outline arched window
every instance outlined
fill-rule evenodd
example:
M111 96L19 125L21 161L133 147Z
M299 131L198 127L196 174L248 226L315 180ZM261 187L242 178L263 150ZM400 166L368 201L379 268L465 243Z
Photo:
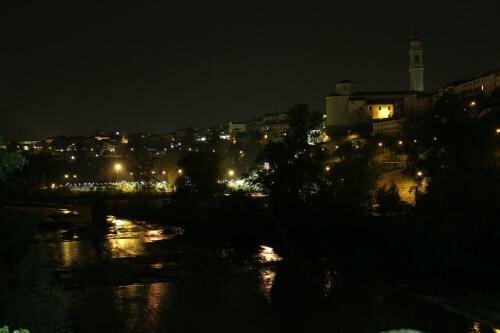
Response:
M415 55L414 60L414 62L418 64L420 60L420 59L419 55Z

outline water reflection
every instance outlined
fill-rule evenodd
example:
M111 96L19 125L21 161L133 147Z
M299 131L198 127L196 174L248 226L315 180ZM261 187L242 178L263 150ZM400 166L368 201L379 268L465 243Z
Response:
M150 267L154 269L162 269L164 266L164 264L160 262L156 262L158 263L154 263L150 264Z
M154 283L147 285L134 285L115 288L114 303L115 309L121 314L122 318L125 322L126 331L136 332L143 331L156 331L160 321L160 311L167 293L168 287L166 283Z
M324 282L323 287L324 295L326 296L330 295L332 290L339 282L339 276L337 272L329 270L325 270Z
M268 267L270 268L264 268L259 271L260 275L260 288L261 292L264 296L269 304L271 304L272 297L272 290L275 280L276 276L276 272L275 268L274 268Z
M259 248L257 256L259 263L267 263L278 262L282 260L282 257L281 257L276 253L272 247L261 245Z
M91 242L87 240L88 241L69 241L55 242L45 243L45 248L48 254L55 260L57 264L63 267L68 267L78 265L83 265L89 263L97 257L97 252L96 248Z
M44 242L48 254L55 260L58 265L65 267L84 265L95 262L98 258L128 258L149 255L152 248L147 245L155 242L174 238L182 234L184 230L180 228L169 228L166 234L162 226L139 221L118 218L108 215L106 228L97 232L84 224L76 224L65 225L63 229L49 229L37 237ZM70 215L75 212L65 209L57 209L58 213Z
M111 225L110 232L106 237L105 247L109 252L110 258L120 258L133 257L146 254L146 249L145 244L167 239L169 238L164 235L163 228L151 224L147 224L142 222L124 219L118 219L113 216L109 216L107 220Z
M57 210L58 212L64 215L79 215L78 211L74 210L66 209L67 208L62 208Z
M480 323L476 322L473 322L471 328L471 333L480 333L481 331L480 327Z

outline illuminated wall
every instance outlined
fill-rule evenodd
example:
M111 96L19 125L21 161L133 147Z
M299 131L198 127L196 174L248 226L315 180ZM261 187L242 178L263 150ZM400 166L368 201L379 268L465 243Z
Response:
M385 119L393 117L394 113L394 104L369 104L371 105L367 105L368 111L368 113L372 115L372 119Z

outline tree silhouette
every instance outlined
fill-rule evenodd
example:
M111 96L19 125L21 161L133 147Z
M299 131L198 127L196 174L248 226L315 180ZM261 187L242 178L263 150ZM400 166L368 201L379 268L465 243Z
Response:
M309 202L318 191L322 181L325 156L320 147L316 145L309 145L307 140L310 131L318 125L321 118L315 113L309 111L306 104L296 104L288 111L289 132L282 142L271 142L264 147L258 156L257 163L260 167L257 171L257 176L255 183L268 195L275 206L289 206L295 203L302 204Z

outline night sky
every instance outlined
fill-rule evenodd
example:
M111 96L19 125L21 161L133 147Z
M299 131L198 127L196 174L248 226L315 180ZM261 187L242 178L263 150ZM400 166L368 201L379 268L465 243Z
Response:
M407 52L409 36L416 27L420 30L425 49L426 91L432 90L452 80L476 75L500 67L500 6L497 0L484 1L357 1L331 1L327 4L316 5L303 1L301 6L285 2L274 5L235 1L229 6L178 1L179 5L171 5L166 0L147 6L138 1L136 6L73 1L50 5L45 1L24 5L12 0L9 8L2 7L0 53L0 135L9 138L37 138L56 135L91 135L98 129L131 132L165 133L180 127L213 125L248 119L271 112L283 112L295 102L307 102L313 109L323 110L324 97L332 92L334 82L346 78L356 81L361 90L407 89Z

